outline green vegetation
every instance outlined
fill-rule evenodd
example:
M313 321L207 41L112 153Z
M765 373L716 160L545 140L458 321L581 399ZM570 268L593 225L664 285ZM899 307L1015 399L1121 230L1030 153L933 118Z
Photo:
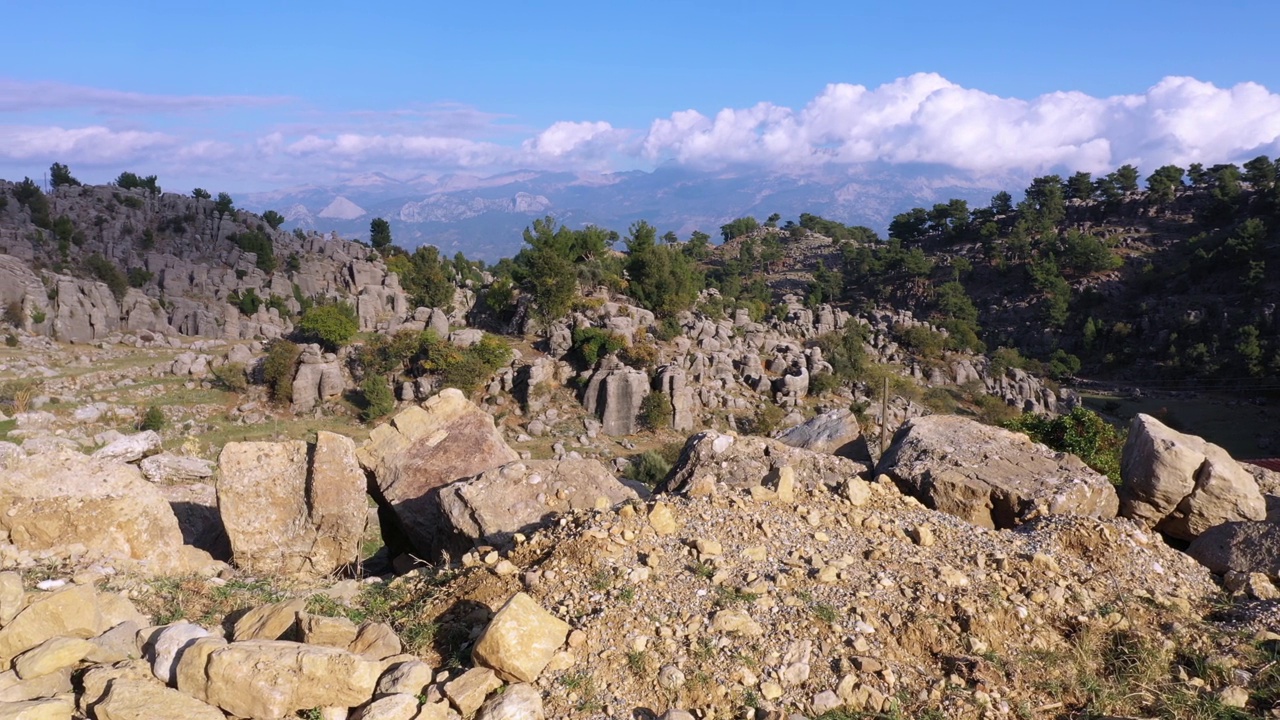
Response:
M1120 458L1126 435L1093 411L1083 407L1077 407L1067 414L1055 417L1027 414L1006 423L1004 427L1025 433L1032 439L1060 452L1069 452L1081 458L1087 465L1108 477L1113 484L1120 485Z
M153 175L142 177L130 172L122 172L116 179L113 184L125 190L141 188L148 190L152 194L159 194L161 190L157 182L157 176Z
M423 245L410 254L393 246L385 245L381 247L388 256L386 261L388 269L399 276L401 285L416 306L447 309L452 304L456 287L454 283L455 270L453 264L439 256L439 252L434 246ZM387 237L389 242L389 228Z
M627 240L628 254L625 267L628 278L627 293L642 306L663 317L670 317L690 308L705 284L692 259L672 245L656 244L656 230L646 222L640 221L632 226Z
M670 395L662 391L655 391L650 393L642 400L637 419L641 428L651 431L655 431L671 427L673 416L673 408Z
M298 360L301 354L301 348L296 344L287 340L279 339L271 342L267 348L267 353L261 366L262 378L273 400L280 403L288 403L292 401L292 384Z
M110 291L117 301L122 300L130 285L128 276L113 262L96 253L88 256L84 261L85 269L88 275L106 284Z
M19 206L24 208L28 211L32 223L39 228L52 229L52 223L49 202L39 185L29 178L24 177L23 181L15 184L12 191L13 195Z
M361 383L361 393L364 403L360 414L363 421L367 423L372 423L388 415L395 407L395 400L390 386L385 378L379 375L369 375Z
M267 233L257 230L248 230L228 237L242 251L255 254L255 266L264 273L271 274L277 268L278 262L274 252L273 242Z
M246 368L243 363L225 363L212 369L212 374L219 385L227 391L240 393L248 389L248 379Z
M295 326L295 334L299 342L321 344L326 351L334 352L349 343L359 329L359 324L353 307L347 302L334 302L315 306L306 311Z
M392 244L392 237L390 225L384 218L376 218L371 221L370 228L370 243L373 248L380 251L386 248Z
M650 488L656 487L670 472L672 465L668 460L659 453L651 450L633 457L624 471L624 475L627 479Z
M53 188L66 187L77 187L81 186L81 182L71 175L69 168L61 163L55 162L50 166L50 183Z
M572 340L571 353L579 359L585 368L594 368L600 359L608 355L616 353L625 348L625 338L601 328L575 328L572 333Z
M158 432L164 429L167 423L167 419L162 410L158 407L153 405L149 407L143 416L139 424L139 429L143 431L154 431Z
M415 378L427 375L437 375L443 386L456 388L469 393L477 389L491 378L493 374L510 362L512 355L510 347L500 338L487 334L474 346L463 348L437 336L432 330L419 333L403 331L389 338L381 335L372 337L357 349L355 355L356 362L364 374L395 378L402 377Z
M285 217L276 211L274 210L267 210L262 215L263 221L274 230L278 230L281 225L285 222Z

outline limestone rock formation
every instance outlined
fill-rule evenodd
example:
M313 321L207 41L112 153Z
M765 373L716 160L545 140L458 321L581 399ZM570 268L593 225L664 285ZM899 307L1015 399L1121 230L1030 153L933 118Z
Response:
M689 438L669 476L657 489L662 492L704 493L709 484L722 483L730 487L739 488L777 484L786 467L795 481L810 489L821 487L837 487L850 481L859 482L869 478L869 465L845 458L792 447L775 440L753 436L737 436L707 430Z
M838 409L820 414L777 435L776 439L789 446L821 453L827 453L860 459L867 457L865 444L860 448L858 442L861 438L861 430L851 411L844 409Z
M1139 414L1132 421L1122 456L1121 514L1176 538L1191 540L1212 527L1227 522L1266 519L1266 503L1255 479L1221 448L1200 438L1175 431L1149 415Z
M548 520L550 516L568 511L607 507L638 497L634 490L623 485L598 460L536 460L510 463L443 487L439 495L439 502L452 532L465 549L474 544L500 545L509 542L514 532L528 533Z
M418 407L411 407L397 414L390 422L374 428L367 443L356 452L362 467L373 474L379 492L380 514L384 524L384 538L389 523L403 533L409 546L425 557L433 557L441 543L442 519L437 496L441 487L461 478L469 477L519 459L496 428L492 417L471 402L457 389L445 389Z
M877 465L877 472L887 474L904 490L930 507L958 516L973 524L991 528L1010 528L1036 516L1068 514L1107 518L1115 516L1118 506L1117 494L1105 476L1094 471L1073 455L1054 451L1020 434L957 416L937 415L912 419L896 433L894 441Z
M1193 540L1186 552L1213 572L1221 575L1229 572L1248 573L1263 573L1273 577L1280 576L1280 526L1272 522L1243 521L1223 523L1206 530Z
M0 461L0 525L14 545L24 550L49 550L76 544L106 559L136 562L140 569L159 574L189 572L211 561L207 554L183 544L183 536L169 503L155 486L145 481L136 466L90 458L69 449L32 456L10 456Z
M636 417L643 401L650 391L650 383L648 375L642 371L628 367L615 357L610 356L602 360L599 367L588 382L584 397L584 401L587 412L597 415L603 424L602 431L607 435L620 436L634 434L637 428Z
M285 641L258 641L233 642L209 653L205 669L205 694L209 703L236 717L253 718L283 718L304 709L323 707L356 707L370 699L383 666L381 662L362 658L346 651Z
M265 442L227 443L219 457L220 475L217 485L218 505L232 548L234 562L240 567L255 572L313 576L322 576L358 559L359 545L366 522L365 479L356 461L354 442L342 435L321 431L310 459L305 442L269 443Z

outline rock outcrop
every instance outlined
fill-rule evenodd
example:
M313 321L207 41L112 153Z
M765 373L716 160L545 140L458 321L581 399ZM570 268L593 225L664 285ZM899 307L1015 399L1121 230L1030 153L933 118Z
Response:
M752 436L736 436L706 430L689 438L670 474L658 488L660 492L675 492L697 495L712 492L717 483L733 488L776 486L785 475L790 475L793 482L807 488L827 487L836 488L851 482L862 483L869 478L870 466L846 458L792 447L775 440Z
M196 548L185 546L178 522L166 499L156 487L144 480L137 467L115 461L94 459L66 449L32 456L14 455L0 459L0 527L14 546L24 551L44 551L79 545L85 554L106 560L138 564L139 570L159 574L192 572L209 565L211 557Z
M367 516L365 501L366 480L355 458L355 443L342 435L321 431L312 452L304 442L271 443L267 442L227 443L219 457L220 475L217 484L218 506L231 544L234 564L252 572L321 577L359 559L358 554Z
M789 446L821 453L827 453L859 459L868 458L865 442L859 442L862 438L860 426L850 410L839 409L820 414L777 435L776 439Z
M602 360L599 367L588 382L584 397L584 404L587 412L597 415L602 423L602 432L614 436L623 436L635 433L637 428L637 416L643 401L650 391L650 380L645 372L629 367L612 355Z
M1272 577L1280 577L1280 526L1275 523L1246 521L1224 523L1210 528L1202 533L1190 543L1187 553L1213 572L1222 575L1230 572L1245 573L1263 573Z
M535 460L510 463L443 487L439 494L439 502L453 537L450 548L468 549L473 544L502 545L508 543L516 532L527 534L560 513L612 506L638 497L637 493L617 480L599 461L587 459Z
M1190 541L1212 527L1228 522L1250 520L1259 521L1266 518L1266 503L1255 479L1221 448L1198 437L1176 432L1151 416L1140 414L1133 419L1122 455L1122 485L1120 491L1120 514L1152 527L1172 537Z
M1056 452L1020 434L957 416L939 415L913 419L900 429L877 466L877 472L889 475L902 489L932 508L958 516L973 524L989 528L1012 528L1035 516L1068 514L1107 518L1115 516L1119 505L1116 493L1106 477L1094 471L1073 455Z
M361 466L372 474L377 488L385 539L399 550L414 550L422 557L436 557L436 552L444 543L438 497L440 488L461 478L470 477L519 459L495 427L493 418L471 402L457 389L445 389L418 407L411 407L399 413L388 423L373 428L368 441L356 452Z

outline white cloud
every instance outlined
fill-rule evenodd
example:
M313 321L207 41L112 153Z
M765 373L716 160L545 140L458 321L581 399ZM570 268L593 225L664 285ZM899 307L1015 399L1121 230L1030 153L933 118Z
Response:
M0 158L18 161L41 160L48 159L95 164L126 162L178 144L178 139L163 133L138 131L117 131L98 126L75 128L0 125Z
M466 106L445 104L385 112L359 111L335 114L287 107L256 129L252 118L222 132L203 118L188 121L172 114L180 110L211 109L237 103L270 104L280 99L150 95L46 83L24 83L0 79L0 112L25 111L24 124L0 125L0 168L8 174L46 167L54 161L116 170L144 166L150 171L213 182L327 182L355 172L492 174L516 169L604 171L670 162L701 169L739 168L755 172L836 172L861 163L930 163L988 176L1026 175L1059 169L1104 172L1130 161L1146 172L1166 163L1239 161L1280 151L1280 96L1253 82L1224 88L1190 78L1169 76L1143 93L1101 98L1078 92L1056 92L1029 99L1009 98L958 85L936 74L920 73L873 88L841 82L828 85L803 107L791 108L768 102L709 113L685 109L653 121L646 130L619 128L604 120L554 122L540 131L498 121L506 118ZM96 123L93 116L108 112L128 113L129 122Z
M797 170L873 161L938 163L980 173L1019 171L1037 172L1056 167L1101 172L1132 161L1149 170L1164 163L1215 162L1240 158L1280 141L1280 97L1257 84L1246 83L1225 89L1189 78L1167 78L1143 94L1098 98L1075 92L1055 92L1029 100L1001 97L956 85L935 74L916 74L873 89L851 84L830 84L801 111L762 103L748 109L723 109L712 119L690 109L653 122L642 144L644 157L653 162L668 160L707 168L749 164Z

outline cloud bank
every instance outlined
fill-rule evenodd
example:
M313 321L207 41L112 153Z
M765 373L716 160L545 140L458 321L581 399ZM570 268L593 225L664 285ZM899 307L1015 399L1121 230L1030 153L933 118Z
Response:
M22 113L24 124L0 125L0 167L59 161L71 165L124 166L194 177L244 177L320 182L352 171L497 173L514 169L599 171L651 167L666 163L705 170L830 173L869 163L945 165L978 176L1040 173L1059 170L1104 172L1128 162L1148 171L1167 163L1238 161L1280 151L1280 96L1255 82L1223 88L1188 77L1167 77L1143 93L1100 98L1077 92L1056 92L1029 99L1002 97L953 83L936 73L919 73L873 88L847 83L831 83L801 109L762 102L747 108L725 108L709 115L690 108L653 120L647 128L619 128L604 120L564 120L539 131L493 123L500 115L455 105L386 112L348 112L328 117L305 114L305 125L287 100L276 98L145 95L64 85L0 80L0 112ZM205 123L187 128L173 118L189 111L248 107L272 126L219 134ZM128 115L128 126L110 122L39 124L40 111L73 108L95 117Z

